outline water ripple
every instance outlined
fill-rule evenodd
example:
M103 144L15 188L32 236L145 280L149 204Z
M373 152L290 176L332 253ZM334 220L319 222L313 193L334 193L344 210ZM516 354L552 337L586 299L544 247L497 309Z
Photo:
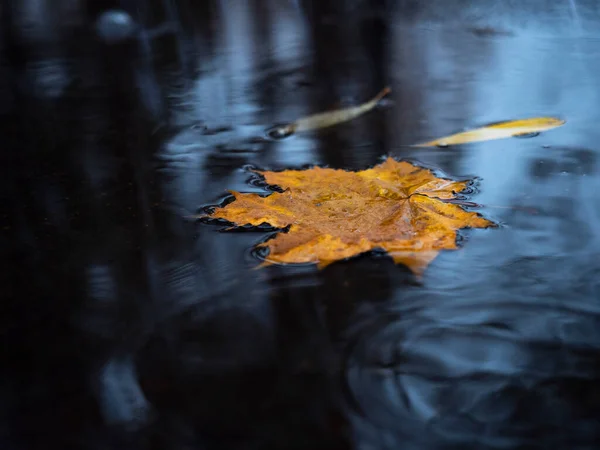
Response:
M447 292L425 292L421 289L408 289L385 308L385 312L364 308L357 312L356 325L348 334L347 352L344 359L347 401L353 411L358 434L368 442L379 442L379 448L396 448L401 441L404 448L449 448L453 445L475 445L467 448L514 448L531 445L539 449L554 442L593 441L600 407L598 402L584 402L586 392L579 387L588 386L591 393L600 376L600 313L597 303L589 300L589 296L574 294L572 299L562 301L555 297L529 297L523 288L520 295L510 290L499 291L493 286L489 298L479 298L476 303L466 292L467 284ZM589 271L582 270L579 278L572 279L571 289L589 278ZM530 437L542 432L543 439Z

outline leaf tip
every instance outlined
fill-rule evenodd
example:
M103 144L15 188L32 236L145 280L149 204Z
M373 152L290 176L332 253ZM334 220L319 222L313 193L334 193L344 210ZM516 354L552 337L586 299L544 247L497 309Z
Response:
M385 86L375 97L373 101L378 102L390 93L391 93L391 89L389 86Z
M264 260L259 264L257 265L252 267L252 269L253 271L265 268L273 265L274 264L266 260Z
M332 264L335 261L331 260L319 260L316 264L317 268L320 270L321 270Z

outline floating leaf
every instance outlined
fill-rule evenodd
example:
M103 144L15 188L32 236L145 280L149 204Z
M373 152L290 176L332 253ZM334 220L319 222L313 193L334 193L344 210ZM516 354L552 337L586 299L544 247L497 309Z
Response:
M289 124L274 127L267 132L271 137L278 138L282 138L295 133L333 126L345 122L349 121L375 108L382 98L392 91L389 87L386 87L381 91L372 99L360 105L348 108L320 113L299 119Z
M514 137L533 135L562 125L566 122L560 119L549 117L534 118L494 123L486 126L448 136L431 141L415 145L415 147L444 147L452 145Z
M419 276L441 249L456 249L456 231L464 227L485 228L495 224L475 213L464 210L461 206L443 201L455 199L455 194L465 189L469 181L455 181L436 177L430 170L389 158L384 163L367 170L356 172L316 167L306 170L289 170L281 172L259 171L269 185L277 185L286 190L265 197L255 194L232 192L236 200L210 214L201 216L223 219L238 225L250 224L256 226L267 223L277 228L289 228L288 232L282 232L259 246L268 248L267 264L316 263L321 268L335 261L351 257L375 249L384 249L398 263L403 263Z

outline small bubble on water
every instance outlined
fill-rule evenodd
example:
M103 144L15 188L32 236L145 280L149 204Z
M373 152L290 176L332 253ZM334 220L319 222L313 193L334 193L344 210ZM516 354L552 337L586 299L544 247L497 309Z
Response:
M278 124L266 130L266 136L273 140L279 140L284 139L294 134L292 127L289 126L289 124Z
M104 41L111 44L122 41L129 38L134 34L136 25L131 17L127 12L120 10L109 10L102 13L96 22L96 32Z
M250 254L255 258L259 259L260 260L265 260L265 259L269 254L269 248L265 246L255 246L250 250Z

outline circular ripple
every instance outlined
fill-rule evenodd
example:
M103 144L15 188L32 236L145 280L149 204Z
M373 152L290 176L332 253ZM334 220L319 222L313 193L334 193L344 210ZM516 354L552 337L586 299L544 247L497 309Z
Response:
M475 448L514 448L542 443L531 436L545 436L544 443L549 444L554 440L572 441L575 437L592 440L592 420L588 418L585 425L579 425L581 418L573 411L574 403L563 394L584 382L590 383L593 371L579 372L573 370L588 358L553 342L548 332L547 343L525 338L512 327L510 320L502 320L506 315L522 313L512 306L498 303L499 312L481 315L479 323L463 324L447 323L433 311L406 310L367 320L352 331L344 360L345 394L359 432L368 443L386 438L381 448L447 448L475 444ZM600 406L593 406L586 414L599 410ZM575 434L572 425L580 430Z

